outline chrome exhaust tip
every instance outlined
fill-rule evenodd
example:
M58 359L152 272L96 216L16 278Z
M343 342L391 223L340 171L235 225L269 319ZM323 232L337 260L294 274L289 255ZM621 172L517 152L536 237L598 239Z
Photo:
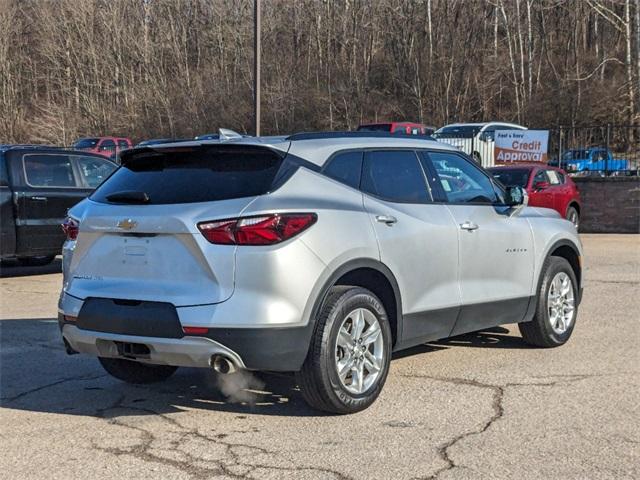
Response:
M217 373L224 374L231 374L237 371L237 368L233 361L228 357L224 355L220 354L212 355L210 363L212 367Z

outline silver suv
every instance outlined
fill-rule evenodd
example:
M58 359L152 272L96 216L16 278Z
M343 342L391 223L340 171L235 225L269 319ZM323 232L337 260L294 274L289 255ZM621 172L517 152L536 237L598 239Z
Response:
M122 166L88 198L73 208L63 227L69 236L64 248L64 283L59 304L59 323L68 352L96 355L108 373L126 382L143 383L166 379L180 366L212 368L223 374L239 369L294 372L305 399L313 408L346 414L364 409L376 399L385 383L392 353L415 345L507 323L518 323L525 342L542 347L562 346L572 334L581 297L582 249L575 227L552 210L527 207L524 192L516 186L507 190L468 157L448 145L416 137L404 138L367 132L363 133L312 134L156 145L122 152Z

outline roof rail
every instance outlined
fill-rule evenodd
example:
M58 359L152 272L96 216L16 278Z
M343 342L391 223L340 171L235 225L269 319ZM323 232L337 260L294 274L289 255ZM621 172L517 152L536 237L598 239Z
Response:
M394 133L379 131L331 131L329 132L306 132L293 134L285 138L285 140L290 141L338 138L401 138L419 140L423 140L436 141L433 137L425 135L416 135L400 133Z

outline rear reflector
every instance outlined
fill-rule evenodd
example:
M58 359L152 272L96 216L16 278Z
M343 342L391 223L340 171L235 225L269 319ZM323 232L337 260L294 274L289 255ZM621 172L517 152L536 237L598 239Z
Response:
M205 327L183 327L183 330L186 335L202 335L207 334L209 329Z
M198 228L206 239L213 244L236 245L269 245L276 244L291 238L308 228L316 222L318 216L314 213L288 213L284 214L274 214L261 216L230 219L199 223Z
M75 322L77 321L77 317L70 316L68 315L64 315L63 318L65 322Z
M71 217L67 217L61 225L63 232L66 234L67 240L76 240L78 234L79 228L79 222Z

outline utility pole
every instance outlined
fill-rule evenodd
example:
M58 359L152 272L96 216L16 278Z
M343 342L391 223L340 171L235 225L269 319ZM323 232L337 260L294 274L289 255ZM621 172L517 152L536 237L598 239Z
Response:
M261 0L254 0L254 126L255 136L260 136L260 96L261 98L260 91L261 44Z

